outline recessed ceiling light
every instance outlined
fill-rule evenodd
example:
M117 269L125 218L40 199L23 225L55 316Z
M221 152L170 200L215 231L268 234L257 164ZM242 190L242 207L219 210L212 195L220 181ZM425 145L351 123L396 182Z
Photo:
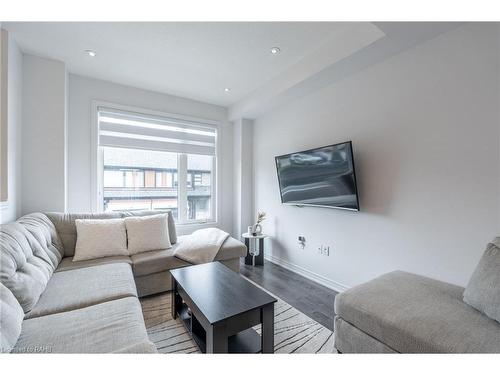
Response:
M279 54L281 50L280 49L279 47L272 47L270 51L271 53L271 54L275 55Z
M228 93L229 92L232 90L229 88L224 88L224 92Z
M93 57L94 57L98 54L93 50L88 49L90 50L85 50L85 52L88 56Z

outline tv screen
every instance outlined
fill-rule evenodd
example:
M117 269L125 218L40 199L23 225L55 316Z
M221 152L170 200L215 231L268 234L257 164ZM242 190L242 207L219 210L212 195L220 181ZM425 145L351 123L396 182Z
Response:
M315 206L345 209L358 211L359 207L352 146L352 142L347 142L275 157L282 203L300 206Z

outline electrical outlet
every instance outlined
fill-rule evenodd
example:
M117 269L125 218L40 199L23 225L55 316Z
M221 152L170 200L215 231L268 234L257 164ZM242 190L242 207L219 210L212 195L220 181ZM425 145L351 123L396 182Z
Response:
M331 255L329 254L330 252L330 247L328 246L326 247L324 247L323 250L323 255L327 256Z
M330 256L330 246L320 245L317 249L317 253L320 255Z

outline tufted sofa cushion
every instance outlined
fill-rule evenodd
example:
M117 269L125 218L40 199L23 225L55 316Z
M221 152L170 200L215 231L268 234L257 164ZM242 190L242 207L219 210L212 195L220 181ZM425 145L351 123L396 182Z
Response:
M29 312L38 300L52 274L57 267L63 256L63 248L54 226L45 214L38 213L22 216L15 222L1 225L0 230L0 282L9 289L19 302L25 313Z
M91 214L87 213L77 214L70 214L53 212L51 213L46 213L47 217L52 221L63 244L65 257L74 257L77 235L75 220L80 219L108 219L141 216L157 215L158 214L164 213L168 214L167 222L171 244L176 243L177 239L174 219L170 210L145 210L143 211L130 211L108 212Z
M19 303L7 287L0 283L0 328L1 326L0 335L0 353L10 352L16 343L19 337L24 316L23 310Z

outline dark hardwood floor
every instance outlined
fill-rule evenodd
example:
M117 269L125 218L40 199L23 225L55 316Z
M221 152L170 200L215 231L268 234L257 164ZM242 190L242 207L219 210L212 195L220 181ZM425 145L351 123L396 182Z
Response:
M333 331L334 301L337 292L323 286L282 267L268 261L264 261L264 266L256 266L246 265L242 261L240 273L277 296L295 308L329 329Z

